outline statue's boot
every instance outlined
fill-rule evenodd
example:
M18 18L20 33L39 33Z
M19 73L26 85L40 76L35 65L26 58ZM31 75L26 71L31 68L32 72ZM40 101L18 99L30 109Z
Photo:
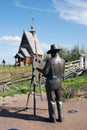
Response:
M57 106L58 110L58 117L59 117L58 121L63 122L64 121L63 112L62 102L58 102Z
M50 122L54 122L55 124L56 120L55 109L55 102L50 101L49 108L49 120Z

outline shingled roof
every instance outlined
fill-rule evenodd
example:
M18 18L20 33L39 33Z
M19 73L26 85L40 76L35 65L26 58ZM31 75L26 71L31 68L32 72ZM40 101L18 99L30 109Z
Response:
M83 54L81 52L80 56L85 57L87 57L87 53Z
M34 36L31 31L25 31L24 29L24 33L26 37L31 48L34 54L36 54L36 48L37 50L37 54L42 55L43 55L43 52L40 46L40 44L37 37L35 33L34 32ZM35 45L36 43L36 47L35 49Z
M21 46L20 52L21 50L22 52L23 53L25 57L31 57L26 48L22 48Z
M24 58L24 57L21 53L17 53L14 57L15 58L19 58L17 57Z

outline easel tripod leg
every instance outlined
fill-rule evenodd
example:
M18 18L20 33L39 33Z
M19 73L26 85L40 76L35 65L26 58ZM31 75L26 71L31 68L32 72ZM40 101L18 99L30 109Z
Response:
M31 92L32 84L30 87L30 92L28 94L26 105L26 110L28 107L27 108L29 100L29 99Z
M36 84L34 84L34 116L36 116Z

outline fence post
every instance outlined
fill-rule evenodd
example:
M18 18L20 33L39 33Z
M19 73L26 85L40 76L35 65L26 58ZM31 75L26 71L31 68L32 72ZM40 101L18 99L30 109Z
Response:
M11 84L13 84L13 73L11 71Z
M85 57L85 69L87 69L87 57Z
M80 69L84 69L84 63L83 56L80 55Z
M5 91L6 83L3 83L3 94Z

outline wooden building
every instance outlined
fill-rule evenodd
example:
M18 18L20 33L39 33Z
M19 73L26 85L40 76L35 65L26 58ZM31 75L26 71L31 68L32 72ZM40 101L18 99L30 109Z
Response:
M32 64L34 57L38 56L38 59L41 60L42 60L43 56L43 54L42 50L40 46L40 44L35 32L33 24L31 27L31 31L28 31L24 30L23 33L21 41L18 52L14 57L15 59L15 64L19 66L26 66Z

